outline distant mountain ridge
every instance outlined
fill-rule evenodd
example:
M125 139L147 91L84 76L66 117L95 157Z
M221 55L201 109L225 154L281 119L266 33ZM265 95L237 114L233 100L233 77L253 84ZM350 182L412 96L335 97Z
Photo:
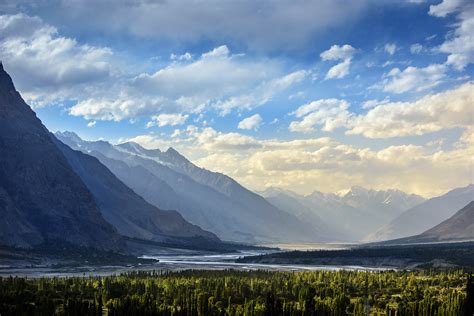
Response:
M445 194L438 197L432 198L406 211L386 225L375 232L369 235L364 239L367 241L379 241L396 239L420 234L440 223L452 216L460 209L474 199L474 185L471 184L465 187L453 189Z
M157 150L148 150L135 143L127 143L114 146L109 143L101 141L91 142L80 140L78 136L68 132L55 134L59 139L73 148L87 153L96 157L112 171L119 178L149 202L160 208L165 204L177 210L189 221L207 230L216 233L221 239L240 242L257 242L264 243L297 241L298 242L326 241L327 237L316 230L313 225L301 221L296 217L277 208L258 195L246 189L229 177L197 167L172 148L164 152ZM159 188L144 185L144 181L157 184ZM139 171L140 177L134 171ZM141 177L147 180L141 181Z
M124 184L96 158L75 150L56 140L58 146L73 169L81 178L93 195L104 217L121 235L133 238L162 242L168 242L174 238L201 238L216 242L220 241L215 235L187 222L178 212L169 210L164 211L148 203L140 196Z
M437 241L467 240L474 240L474 200L471 202L448 219L421 234L421 237L434 239Z
M381 244L402 244L425 243L441 242L470 241L474 240L474 201L472 201L457 212L451 217L430 229L418 235L382 242Z
M313 217L318 217L334 231L333 235L339 236L346 240L357 241L363 238L368 232L373 231L384 225L407 209L424 201L423 197L416 195L408 194L398 190L371 190L356 186L351 189L334 193L324 193L317 191L305 196L286 190L271 188L261 192L264 197L272 203L283 209L291 210L291 206L289 206L289 200L297 201L300 206L298 209L292 211L309 220ZM301 214L301 210L305 211Z

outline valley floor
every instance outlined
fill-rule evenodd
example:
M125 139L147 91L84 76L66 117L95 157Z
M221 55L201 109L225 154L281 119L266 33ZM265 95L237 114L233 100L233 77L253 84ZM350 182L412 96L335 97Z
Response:
M214 252L188 249L156 248L154 252L136 257L124 256L107 253L90 254L85 250L79 250L66 256L58 255L43 255L26 251L14 251L7 249L0 249L0 276L50 277L55 276L104 276L137 271L178 271L190 269L197 270L225 270L229 269L247 271L263 270L274 271L321 271L356 270L377 271L392 270L438 268L454 269L459 268L474 270L474 242L458 243L386 246L388 245L369 246L365 245L305 245L303 249L312 249L306 250L283 251L273 248L251 249L229 252ZM287 249L291 249L290 245L280 245ZM295 247L293 249L302 249L301 246Z

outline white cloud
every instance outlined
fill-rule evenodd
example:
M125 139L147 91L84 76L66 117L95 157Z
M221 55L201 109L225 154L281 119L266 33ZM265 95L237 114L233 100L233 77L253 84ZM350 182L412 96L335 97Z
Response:
M213 50L203 54L202 55L203 58L213 58L228 57L230 53L230 52L227 46L226 45L222 45L213 49Z
M415 43L410 46L410 52L413 54L418 54L422 52L423 50L423 45L419 44L420 43Z
M181 55L177 55L173 53L170 55L170 59L173 60L184 61L188 61L192 59L192 54L191 54L188 52L185 53Z
M175 129L171 135L172 138L175 138L180 136L181 134L181 130L177 129Z
M145 115L150 115L163 108L166 103L166 99L159 97L145 97L137 98L127 95L119 95L116 99L108 98L87 99L80 101L75 105L69 109L69 114L75 116L82 116L87 119L120 121L124 119L129 119Z
M233 58L226 46L221 46L203 54L201 58L191 63L179 64L181 63L174 63L151 74L145 73L141 74L134 79L134 84L138 89L151 93L159 93L175 99L182 97L194 98L198 101L204 102L212 98L221 98L229 94L238 93L244 89L248 89L257 85L263 80L271 79L278 72L270 70L269 65L277 67L276 65L255 62L245 59Z
M289 130L293 132L309 132L313 131L316 125L322 126L321 130L328 132L340 127L345 127L352 114L348 112L349 103L344 100L332 99L324 99L322 100L314 101L310 103L300 106L296 111L291 114L299 118L304 118L300 121L294 121L290 123Z
M429 14L434 16L443 18L451 14L457 14L457 22L455 26L454 34L446 39L445 42L438 47L439 51L448 54L447 64L453 66L456 70L461 71L469 64L474 63L474 2L467 0L444 0L439 4L430 6Z
M438 17L445 17L449 14L453 13L459 10L462 6L464 4L468 2L467 0L443 0L442 2L436 5L430 5L429 14Z
M238 127L239 129L252 130L258 130L263 120L259 114L255 114L242 120L238 123Z
M424 68L420 68L411 66L402 71L396 67L392 69L384 80L381 87L382 87L383 91L390 92L398 94L414 90L418 92L432 88L440 84L446 75L447 67L443 64L433 64Z
M384 49L388 54L393 55L395 54L393 53L395 53L397 49L397 45L393 43L387 43L386 45L385 43Z
M234 110L242 111L251 109L271 101L273 97L277 95L291 86L300 82L306 77L307 72L302 70L284 74L283 67L279 62L267 59L260 61L255 61L239 55L232 55L226 46L220 46L206 53L198 59L182 63L175 61L153 73L142 73L131 80L118 82L116 86L111 86L106 94L80 101L69 110L72 115L81 116L92 119L119 121L125 119L131 119L141 116L172 112L184 114L189 113L200 113L206 110L216 110L223 116Z
M252 91L249 93L230 97L221 101L216 102L214 106L221 111L222 116L229 113L234 109L244 109L249 110L262 105L271 101L273 97L292 86L302 81L306 78L307 72L303 70L299 70L285 75L281 77L276 78L269 81L265 81L259 85Z
M208 127L201 131L195 130L189 134L192 137L194 137L196 145L206 150L213 151L243 151L262 147L262 144L258 141L251 137L237 133L226 133L218 132L212 128Z
M425 96L413 102L397 102L378 105L365 114L354 117L350 124L347 125L348 129L347 134L360 134L370 138L377 138L398 137L412 135L420 135L449 128L467 128L472 125L472 101L474 98L474 83L465 83L459 87L439 93Z
M88 121L87 127L89 127L90 128L95 126L97 122L95 121L90 121L89 123Z
M384 189L394 188L429 196L469 183L471 175L465 173L474 154L474 147L465 142L460 147L445 151L434 148L412 145L389 146L375 150L368 147L345 144L327 137L321 138L295 139L290 141L271 139L258 139L237 133L223 133L210 128L199 128L189 125L185 134L166 142L158 137L150 135L137 136L133 140L149 148L165 148L172 145L201 167L227 174L251 189L262 189L268 186L277 186L308 194L314 190L332 192L347 188L348 184Z
M352 58L356 51L357 50L350 45L347 44L342 46L336 45L331 46L331 48L321 53L320 56L323 61L333 61L341 60L343 61L330 68L325 77L325 79L343 78L349 74L349 70Z
M304 70L286 73L283 64L276 59L254 59L241 54L232 54L227 46L222 45L202 54L195 61L191 54L171 55L171 63L151 73L132 74L115 59L112 49L81 44L74 39L59 35L57 29L43 22L40 18L17 13L17 15L0 15L0 53L6 70L12 74L19 89L27 101L34 106L77 102L67 110L71 115L83 117L90 120L109 120L120 121L126 119L134 120L139 117L157 115L164 113L199 113L213 109L224 115L234 110L242 111L251 109L269 102L277 95L294 84L302 81L308 75Z
M321 131L332 131L337 128L345 128L348 135L362 135L368 138L386 138L425 134L451 128L461 128L468 129L472 124L472 101L474 97L474 83L468 82L456 88L439 93L427 95L413 102L390 102L388 98L381 100L368 100L363 104L363 108L370 109L366 114L359 114L349 111L349 105L346 100L332 99L322 99L301 106L295 111L289 114L301 119L290 123L289 130L295 132L313 132L317 126L321 126Z
M21 14L15 15L0 15L0 55L6 68L14 77L19 88L33 105L42 105L42 101L51 99L44 96L50 94L67 96L72 94L67 90L86 83L91 83L109 78L112 71L110 60L112 52L109 48L83 45L71 38L59 36L57 30L53 27L44 23L41 19Z
M349 74L349 68L351 63L351 59L345 59L344 61L330 68L325 77L325 79L332 79L336 78L338 79L343 78Z
M329 60L335 61L340 60L351 59L357 50L350 45L346 44L342 46L336 45L331 46L330 49L327 50L321 53L320 56L323 61L331 61Z
M390 102L390 99L387 97L382 100L374 99L368 100L362 103L362 105L361 105L363 109L370 109L375 107L379 105L386 104Z
M153 116L152 115L151 121L147 123L147 128L151 127L155 125L159 127L172 126L183 125L186 121L189 116L188 115L178 114L161 114Z

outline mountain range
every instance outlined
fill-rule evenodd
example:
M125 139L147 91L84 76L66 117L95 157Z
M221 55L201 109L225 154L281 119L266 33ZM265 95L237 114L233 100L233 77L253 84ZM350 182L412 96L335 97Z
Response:
M48 131L16 90L10 77L4 70L2 64L0 71L0 212L0 240L3 245L26 248L57 242L63 242L79 246L117 251L126 251L126 237L142 240L163 242L192 244L196 241L221 242L215 235L189 223L177 211L163 211L148 203L124 184L94 157L73 150L59 141Z
M366 241L380 241L401 238L420 234L446 220L474 199L474 185L470 185L452 190L441 196L432 198L407 210L387 224L365 238Z
M448 219L421 234L421 237L432 240L438 241L449 240L449 241L456 240L474 240L474 201L471 202Z
M332 231L332 235L337 240L356 241L360 240L369 233L388 223L409 208L424 201L421 196L410 194L397 190L371 190L353 185L351 189L334 193L324 193L316 191L306 196L300 195L290 191L273 188L260 192L269 202L296 215L302 220L311 221L317 219Z
M55 134L57 138L72 148L96 157L114 173L117 177L149 202L160 208L172 208L178 210L188 221L214 233L222 239L231 241L251 243L296 242L304 242L325 241L329 240L325 233L313 224L302 221L295 216L279 209L257 194L245 188L228 176L203 169L196 166L171 147L167 151L153 150L148 150L135 143L128 142L123 144L115 145L102 141L87 141L80 139L78 135L70 132L59 132Z
M198 167L173 148L163 151L156 149L150 150L132 142L115 145L104 141L85 141L72 132L59 132L51 134L17 92L10 77L0 64L0 244L8 246L28 248L60 242L81 246L126 253L131 241L155 242L171 245L196 245L200 244L221 245L221 240L250 243L280 243L346 241L377 241L415 236L410 239L439 241L472 238L474 185L455 189L441 196L426 200L420 196L396 190L371 190L356 186L344 191L333 193L314 192L306 196L273 187L257 193L249 190L230 177Z
M399 244L416 243L441 242L446 241L459 241L474 240L474 201L472 201L448 219L418 235L388 241L387 243L394 244L401 243Z

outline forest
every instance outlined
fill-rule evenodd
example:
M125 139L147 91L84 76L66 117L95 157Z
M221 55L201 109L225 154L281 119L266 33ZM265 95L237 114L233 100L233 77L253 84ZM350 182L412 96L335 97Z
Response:
M437 270L368 272L362 271L322 271L298 272L240 271L233 270L215 271L186 270L178 272L160 271L131 273L106 277L92 276L76 277L32 278L12 277L0 278L0 315L194 315L366 315L368 311L372 315L472 315L474 311L474 291L473 276L462 270L441 271Z

